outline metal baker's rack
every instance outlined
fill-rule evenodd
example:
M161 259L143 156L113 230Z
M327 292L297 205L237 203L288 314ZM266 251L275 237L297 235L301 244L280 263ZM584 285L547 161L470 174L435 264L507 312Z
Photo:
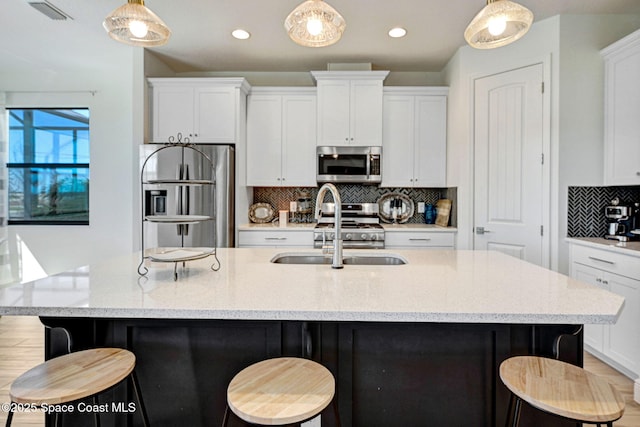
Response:
M209 215L189 214L189 187L208 187L211 192L211 200L214 201L216 188L214 162L209 156L192 144L188 138L183 138L179 132L177 138L171 137L167 142L147 156L142 165L140 177L141 217L141 261L137 270L139 275L146 276L149 271L144 261L164 263L174 263L173 275L176 282L178 275L178 264L182 263L183 269L187 262L213 256L214 260L210 268L214 271L220 270L220 263L217 257L215 217L215 206L212 206L213 212ZM148 215L149 210L147 204L151 202L145 198L145 189L157 185L176 186L180 204L175 215ZM149 161L165 150L177 149L181 150L181 162L178 166L179 174L176 179L159 179L149 180L145 179L145 172ZM181 247L157 248L147 248L145 236L147 232L145 223L157 223L159 227L170 224L178 227L181 238ZM213 238L214 246L204 248L184 247L184 237L188 232L188 226L202 221L213 221ZM211 170L211 179L196 179L189 176L188 165L184 162L186 150L192 150L204 159ZM186 195L186 206L182 205L183 195Z

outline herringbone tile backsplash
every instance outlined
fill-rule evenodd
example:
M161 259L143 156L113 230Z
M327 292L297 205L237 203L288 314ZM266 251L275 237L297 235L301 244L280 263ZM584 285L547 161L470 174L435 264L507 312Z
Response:
M449 225L457 226L457 188L439 188L435 189L417 188L381 188L371 185L338 184L337 187L340 193L343 203L376 203L381 196L390 193L398 193L405 194L413 200L415 207L413 217L409 219L407 223L425 223L424 214L418 212L418 202L422 202L434 204L440 199L452 199L452 206ZM254 187L254 203L262 202L268 203L277 210L288 210L290 201L296 201L301 190L310 191L312 203L314 204L319 188L311 187L300 188L288 187Z
M606 231L606 220L604 216L604 211L605 207L611 204L611 200L617 197L621 202L626 204L636 202L640 202L640 187L568 187L568 226L567 237L601 237L605 235Z

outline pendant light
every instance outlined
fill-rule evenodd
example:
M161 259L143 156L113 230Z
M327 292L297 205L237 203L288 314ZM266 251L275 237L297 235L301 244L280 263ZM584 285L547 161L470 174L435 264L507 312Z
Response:
M508 0L487 0L487 4L474 18L468 26L464 33L464 37L469 45L478 49L491 49L507 45L521 38L529 29L533 21L533 13L528 9L521 5Z
M344 18L332 7L322 0L308 0L295 8L287 17L285 21L284 26L290 38L297 44L308 47L322 47L331 45L340 40L346 26Z
M103 22L103 26L108 33L110 37L120 42L131 45L147 47L152 46L159 46L168 42L171 32L164 22L153 12L144 6L144 0L128 0L128 3L116 9L107 16Z

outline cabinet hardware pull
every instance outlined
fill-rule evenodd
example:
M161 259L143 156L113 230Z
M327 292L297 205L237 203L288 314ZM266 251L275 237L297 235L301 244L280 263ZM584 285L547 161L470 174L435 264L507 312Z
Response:
M639 176L640 176L640 171L636 172L636 175Z
M605 285L608 285L608 281L604 280L601 282Z
M430 238L411 238L408 240L413 241L429 241L432 239Z
M602 279L598 278L596 278L596 282L599 283L603 282L602 281Z
M588 258L592 260L601 262L606 263L612 265L616 264L615 263L615 262L598 258L596 257L589 256Z
M277 240L281 241L286 240L288 239L285 237L265 237L265 240Z

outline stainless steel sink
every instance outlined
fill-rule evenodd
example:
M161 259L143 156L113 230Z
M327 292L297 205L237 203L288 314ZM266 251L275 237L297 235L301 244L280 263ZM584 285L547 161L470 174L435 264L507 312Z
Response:
M407 264L407 260L399 255L388 253L373 253L369 254L361 253L355 254L345 254L343 257L343 263L346 265L400 265ZM318 253L282 253L274 256L271 260L272 263L283 264L332 264L332 259L330 255L326 256Z

